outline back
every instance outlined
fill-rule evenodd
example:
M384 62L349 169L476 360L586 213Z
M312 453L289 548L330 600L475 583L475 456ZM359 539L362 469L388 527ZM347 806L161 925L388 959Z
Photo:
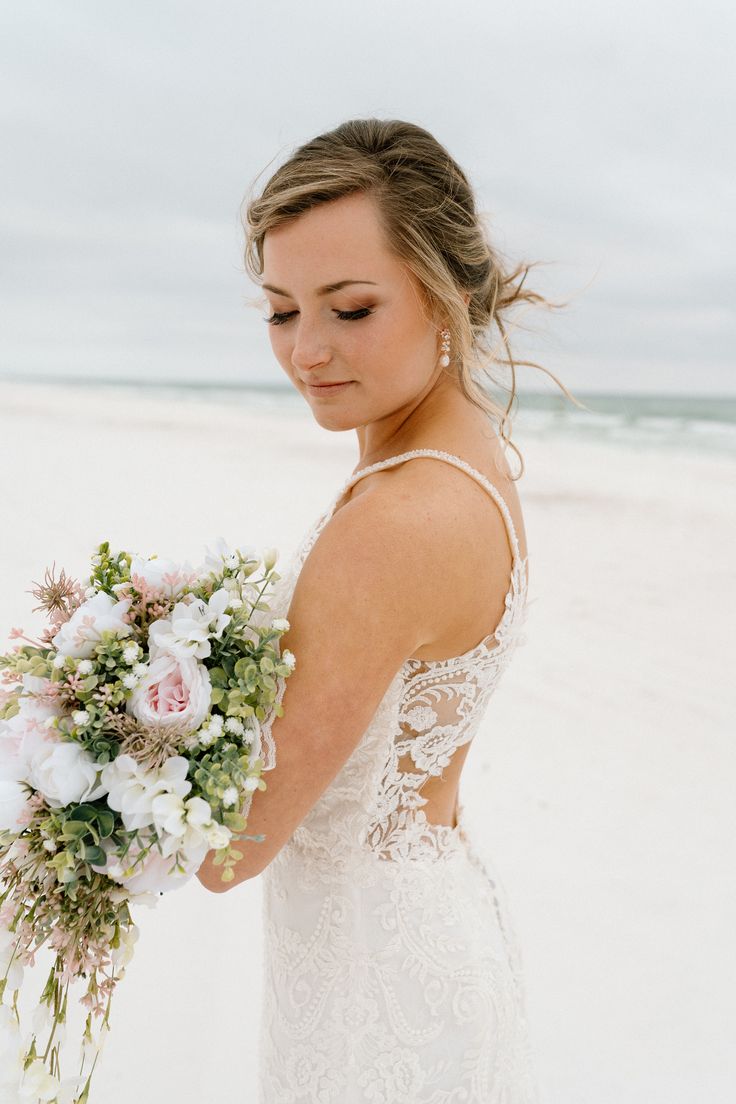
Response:
M418 457L437 458L465 472L486 490L504 518L512 555L512 568L502 617L494 630L463 654L440 660L408 659L401 670L401 691L393 740L389 748L374 818L369 831L370 846L383 858L410 853L415 855L440 848L449 834L457 829L459 780L465 758L491 696L516 645L524 640L521 628L525 619L528 587L527 558L522 559L516 530L509 508L495 485L460 457L439 450L415 449L366 468L352 477L351 482L365 474Z

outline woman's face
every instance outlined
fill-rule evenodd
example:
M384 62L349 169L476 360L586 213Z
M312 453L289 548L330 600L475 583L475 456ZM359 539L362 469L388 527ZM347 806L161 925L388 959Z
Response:
M265 234L263 249L264 270L262 286L268 297L271 345L278 361L298 391L306 398L320 426L338 431L363 426L407 408L411 410L439 374L440 335L423 312L419 286L412 274L388 250L373 201L366 193L357 192L317 206ZM342 387L321 390L317 384L345 383ZM324 290L345 281L352 281L344 287Z

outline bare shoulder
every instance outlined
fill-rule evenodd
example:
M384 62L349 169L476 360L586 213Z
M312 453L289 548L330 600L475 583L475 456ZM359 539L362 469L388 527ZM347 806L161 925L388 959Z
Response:
M305 603L318 600L328 580L332 580L334 601L346 610L355 605L356 598L373 603L376 617L385 601L384 614L393 620L393 633L397 644L405 627L411 627L415 647L401 658L437 659L462 653L495 628L502 615L511 573L511 554L505 519L486 488L458 466L429 456L413 456L411 460L364 476L355 484L327 524L304 565L299 579L296 609L303 614ZM469 465L492 482L517 518L517 535L522 524L514 486L488 458L472 456ZM481 463L494 474L492 479L481 469ZM369 597L377 589L381 597ZM403 650L411 642L404 637Z
M365 478L354 488L351 498L335 512L322 530L300 570L289 614L290 623L312 621L316 615L311 606L321 607L323 615L342 621L347 631L349 622L359 620L366 630L371 623L380 634L392 626L393 646L384 638L384 647L390 662L406 660L431 634L431 600L452 542L446 522L448 502L442 493L425 493L417 475L396 478L400 469L391 469Z
M411 656L418 659L442 659L463 653L496 628L505 609L512 567L511 540L498 498L466 470L433 456L413 456L411 460L367 476L353 487L365 507L366 524L381 532L383 515L391 519L402 539L394 539L397 550L404 546L408 576L403 585L411 589L418 623L423 626L423 642ZM501 452L466 443L465 449L455 448L451 454L464 461L498 492L512 519L523 557L526 551L526 539L517 490ZM349 499L348 506L357 506L357 499Z

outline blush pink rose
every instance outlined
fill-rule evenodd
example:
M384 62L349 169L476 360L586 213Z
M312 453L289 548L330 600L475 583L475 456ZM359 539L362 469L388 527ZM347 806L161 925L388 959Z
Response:
M160 727L183 725L189 732L198 729L209 711L211 694L211 682L207 669L193 657L181 657L162 652L150 664L148 670L133 691L127 703L127 712L146 725Z

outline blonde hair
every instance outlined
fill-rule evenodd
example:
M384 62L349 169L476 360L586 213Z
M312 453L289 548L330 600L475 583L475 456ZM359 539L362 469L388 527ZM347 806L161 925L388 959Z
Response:
M549 309L565 307L524 286L529 270L541 262L521 263L512 268L490 241L465 173L429 131L403 120L351 119L301 145L272 175L258 197L247 195L244 201L245 269L258 284L263 272L263 243L267 231L318 205L358 191L368 193L374 201L390 249L418 281L431 319L450 331L451 362L444 371L451 374L471 403L498 419L500 436L518 455L521 465L517 480L524 472L523 456L510 439L511 409L516 397L516 365L538 368L550 376L576 405L581 405L552 373L534 361L514 361L509 340L509 311L522 303L541 305ZM493 400L483 383L498 383L492 369L495 364L508 365L511 375L510 397L505 409ZM494 326L507 356L498 355L494 346Z

